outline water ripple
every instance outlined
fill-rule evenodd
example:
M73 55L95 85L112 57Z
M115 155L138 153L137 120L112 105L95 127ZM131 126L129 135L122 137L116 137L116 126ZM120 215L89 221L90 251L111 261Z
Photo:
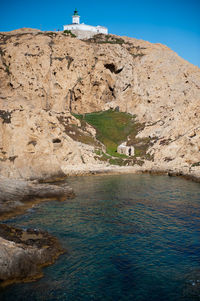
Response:
M39 227L47 230L58 237L68 252L61 256L55 264L45 269L45 277L34 283L13 285L0 293L1 300L18 301L40 300L93 301L179 301L200 300L200 188L199 184L176 178L171 178L163 176L139 175L121 175L117 176L102 176L74 178L68 179L69 184L73 187L77 195L76 199L60 203L55 201L38 206L23 216L15 218L8 222L23 227Z

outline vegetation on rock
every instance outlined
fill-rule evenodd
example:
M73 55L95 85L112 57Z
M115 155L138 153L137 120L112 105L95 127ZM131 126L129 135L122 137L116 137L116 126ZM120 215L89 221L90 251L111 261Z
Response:
M191 65L165 46L131 38L112 35L97 35L88 40L71 39L71 32L49 32L25 28L6 33L0 33L0 84L1 88L0 115L0 151L0 162L1 174L8 176L31 178L45 174L51 175L57 174L71 166L98 164L96 157L107 162L122 164L134 164L134 160L144 161L143 169L148 170L152 169L175 170L199 175L200 150L199 141L200 134L199 121L199 82L200 77L199 68ZM88 118L97 114L96 118L100 118L101 113L86 114L81 122L73 117L71 113L83 114L87 112L102 112L114 107L118 107L119 111L137 115L137 122L130 114L127 123L132 118L132 130L122 132L118 129L118 125L113 127L118 131L116 137L112 132L105 134L105 128L109 125L98 125ZM135 157L122 157L116 153L116 148L122 141L134 146L135 150ZM101 155L95 154L95 149L100 151ZM64 121L58 120L59 116ZM124 113L118 113L122 117ZM114 112L113 116L118 114Z
M75 37L77 36L70 31L72 30L64 30L63 33L71 36L71 37Z
M123 112L119 112L116 110L108 110L106 111L97 112L85 114L73 114L76 118L80 120L83 128L84 128L86 122L91 125L96 129L96 137L99 141L105 145L106 149L106 155L103 151L97 150L96 153L102 161L107 161L111 164L120 165L132 165L136 163L142 164L142 161L136 159L136 157L141 156L142 158L149 159L149 157L146 153L150 142L149 138L140 139L135 137L138 133L144 126L136 121L136 116ZM130 158L125 155L117 153L117 147L126 140L128 145L134 145L135 149L135 156Z
M107 43L112 44L122 44L126 42L121 38L110 35L98 34L93 37L87 40L87 41L92 43L103 44Z
M82 143L92 145L96 147L99 147L100 145L96 139L89 133L87 131L84 126L81 128L80 129L77 125L71 124L65 121L65 119L61 116L62 117L58 117L58 119L63 126L64 126L66 134L74 140Z

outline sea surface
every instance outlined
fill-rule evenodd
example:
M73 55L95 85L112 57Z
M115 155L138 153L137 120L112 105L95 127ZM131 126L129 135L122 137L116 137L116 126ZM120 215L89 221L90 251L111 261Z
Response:
M28 227L45 229L59 238L67 252L59 258L55 264L44 269L44 277L36 282L12 285L0 291L0 300L15 301L54 300L73 301L83 300L108 301L174 301L182 300L187 301L200 300L200 184L174 177L145 175L110 175L108 176L90 176L69 178L67 182L72 186L76 194L76 198L62 202L54 201L43 203L32 208L24 215L7 221L6 223L24 228Z

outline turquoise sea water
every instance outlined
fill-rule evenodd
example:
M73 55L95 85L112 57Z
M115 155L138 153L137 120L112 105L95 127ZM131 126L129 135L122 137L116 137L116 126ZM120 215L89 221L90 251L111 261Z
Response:
M38 281L30 283L12 285L0 292L0 300L18 301L47 300L65 300L74 301L78 300L113 301L123 300L148 301L200 300L200 185L180 178L172 178L165 176L135 175L103 176L77 177L68 179L69 184L73 187L77 195L75 199L62 202L54 201L42 204L30 210L24 215L11 220L6 223L25 228L31 227L45 229L60 239L67 252L58 259L55 264L44 269L44 277Z

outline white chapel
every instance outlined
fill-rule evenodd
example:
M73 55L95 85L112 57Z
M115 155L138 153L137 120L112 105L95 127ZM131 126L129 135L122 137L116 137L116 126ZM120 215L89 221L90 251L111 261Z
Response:
M64 25L64 30L70 30L71 32L76 34L78 38L89 38L95 35L96 34L100 33L104 34L108 34L108 30L106 27L100 26L93 26L87 25L83 23L80 24L80 17L76 8L72 17L72 24Z

